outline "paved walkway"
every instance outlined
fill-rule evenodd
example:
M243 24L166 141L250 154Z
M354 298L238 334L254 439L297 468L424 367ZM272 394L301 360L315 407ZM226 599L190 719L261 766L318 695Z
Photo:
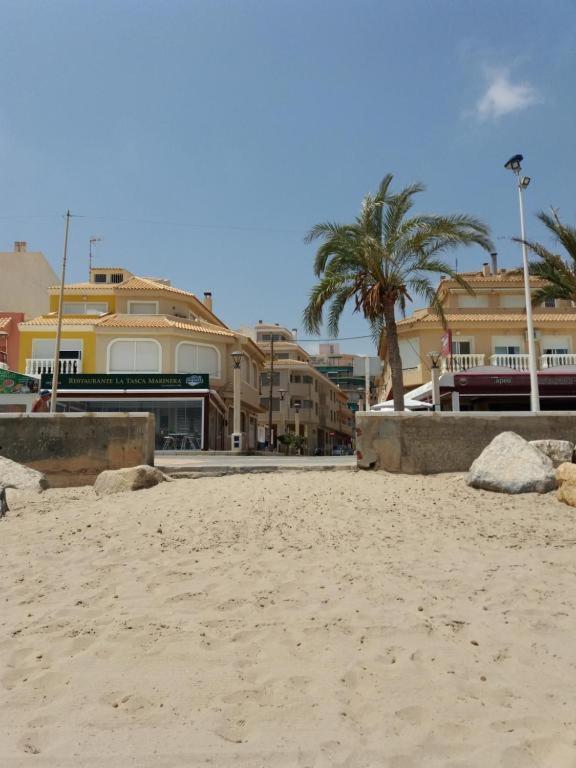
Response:
M246 456L236 455L211 454L167 455L162 452L157 452L154 464L164 471L170 474L194 474L198 473L209 474L226 474L238 472L262 472L296 470L349 470L356 468L356 456L332 456L324 457L269 455Z

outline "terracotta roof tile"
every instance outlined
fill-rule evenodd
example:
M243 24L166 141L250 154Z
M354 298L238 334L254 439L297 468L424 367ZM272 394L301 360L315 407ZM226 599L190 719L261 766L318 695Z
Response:
M63 326L70 325L94 325L98 323L99 318L95 316L77 316L75 317L63 317L62 322ZM56 326L58 321L56 314L48 316L42 316L20 323L20 327L32 326L36 326L40 325L45 326Z
M456 323L460 324L469 322L476 323L486 322L495 323L526 323L526 316L524 312L513 313L479 312L463 312L459 313L445 313L447 324ZM572 322L576 325L576 311L563 313L549 312L538 312L533 314L534 323ZM438 316L433 313L428 312L417 317L398 320L397 325L403 327L424 324L441 324Z
M4 329L8 327L10 324L12 318L10 317L5 317L1 318L0 316L0 329Z
M159 291L177 294L190 297L197 298L193 293L180 289L175 288L162 283L156 282L150 279L134 276L123 282L115 285L116 290L136 290Z
M127 328L138 328L175 329L188 330L203 333L225 336L234 338L235 334L231 331L220 326L201 324L171 316L161 315L138 315L112 314L100 318L96 324L100 327Z
M469 283L511 283L523 285L523 275L521 271L517 270L509 270L504 273L485 275L480 272L460 272L459 275ZM440 285L458 286L457 282L449 277L440 282ZM530 277L530 285L540 285L543 281L538 278Z

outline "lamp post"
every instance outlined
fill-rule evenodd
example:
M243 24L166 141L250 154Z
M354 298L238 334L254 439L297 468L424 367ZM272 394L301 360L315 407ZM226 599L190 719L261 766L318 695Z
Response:
M365 368L365 411L370 411L370 360L369 356L364 356Z
M427 354L429 355L431 362L432 396L433 409L435 412L441 410L440 405L440 384L439 380L440 370L439 363L441 355L433 350Z
M241 362L244 355L243 351L236 351L232 352L233 366L233 419L232 450L238 452L242 451L241 418Z
M270 335L271 340L270 357L270 367L269 398L269 440L268 447L271 452L274 448L273 429L273 389L274 367L274 334L272 331Z
M278 433L280 433L280 427L282 426L282 435L285 431L285 421L283 413L282 402L284 402L286 394L287 394L287 390L281 388L278 390L280 403L279 406L279 421L277 429Z
M535 345L531 295L529 277L529 271L527 249L525 242L524 197L524 191L530 183L530 177L520 175L523 157L520 153L512 157L505 165L506 169L510 170L516 175L519 196L520 224L522 246L523 270L526 311L529 361L530 387L530 403L532 412L538 412L540 408Z
M301 401L296 399L293 404L295 411L295 433L298 438L300 435L300 415Z

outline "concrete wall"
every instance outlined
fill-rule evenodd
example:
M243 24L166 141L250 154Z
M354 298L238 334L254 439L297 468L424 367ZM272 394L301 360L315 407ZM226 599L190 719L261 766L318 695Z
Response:
M358 467L364 469L376 469L409 474L425 474L467 471L472 463L495 436L504 431L512 431L529 440L549 438L576 441L576 412L512 413L449 413L399 413L383 414L375 412L356 413L357 435Z
M50 485L54 487L73 486L92 484L98 473L104 470L154 463L154 415L146 413L112 414L0 414L0 455L31 467L46 474Z

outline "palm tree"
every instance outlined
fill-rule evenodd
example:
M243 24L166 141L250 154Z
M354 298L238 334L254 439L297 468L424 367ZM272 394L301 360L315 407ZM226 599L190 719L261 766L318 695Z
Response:
M404 410L403 376L395 316L397 306L404 314L407 302L417 295L425 299L444 322L443 310L430 279L432 275L448 275L471 293L468 284L438 257L456 247L477 244L488 251L493 250L488 227L477 219L466 215L408 215L414 203L413 197L424 190L423 184L411 184L395 194L390 191L393 176L389 174L384 177L375 195L369 194L364 198L360 214L352 224L321 223L313 226L304 240L309 243L317 239L323 240L315 256L314 271L319 281L311 290L308 303L303 315L304 325L308 333L320 333L324 307L329 304L327 330L331 337L337 337L340 318L348 302L352 302L355 312L362 312L369 324L375 343L380 340L382 333L386 334L391 372L395 411Z
M552 216L542 211L536 215L553 236L555 243L562 246L568 257L567 261L559 255L548 250L545 246L535 242L524 241L529 250L534 254L539 257L539 261L530 262L529 268L530 274L543 280L544 284L533 292L532 297L533 304L537 304L549 299L565 299L576 302L576 228L562 223L554 209L552 209ZM518 242L522 242L519 238L515 238Z

